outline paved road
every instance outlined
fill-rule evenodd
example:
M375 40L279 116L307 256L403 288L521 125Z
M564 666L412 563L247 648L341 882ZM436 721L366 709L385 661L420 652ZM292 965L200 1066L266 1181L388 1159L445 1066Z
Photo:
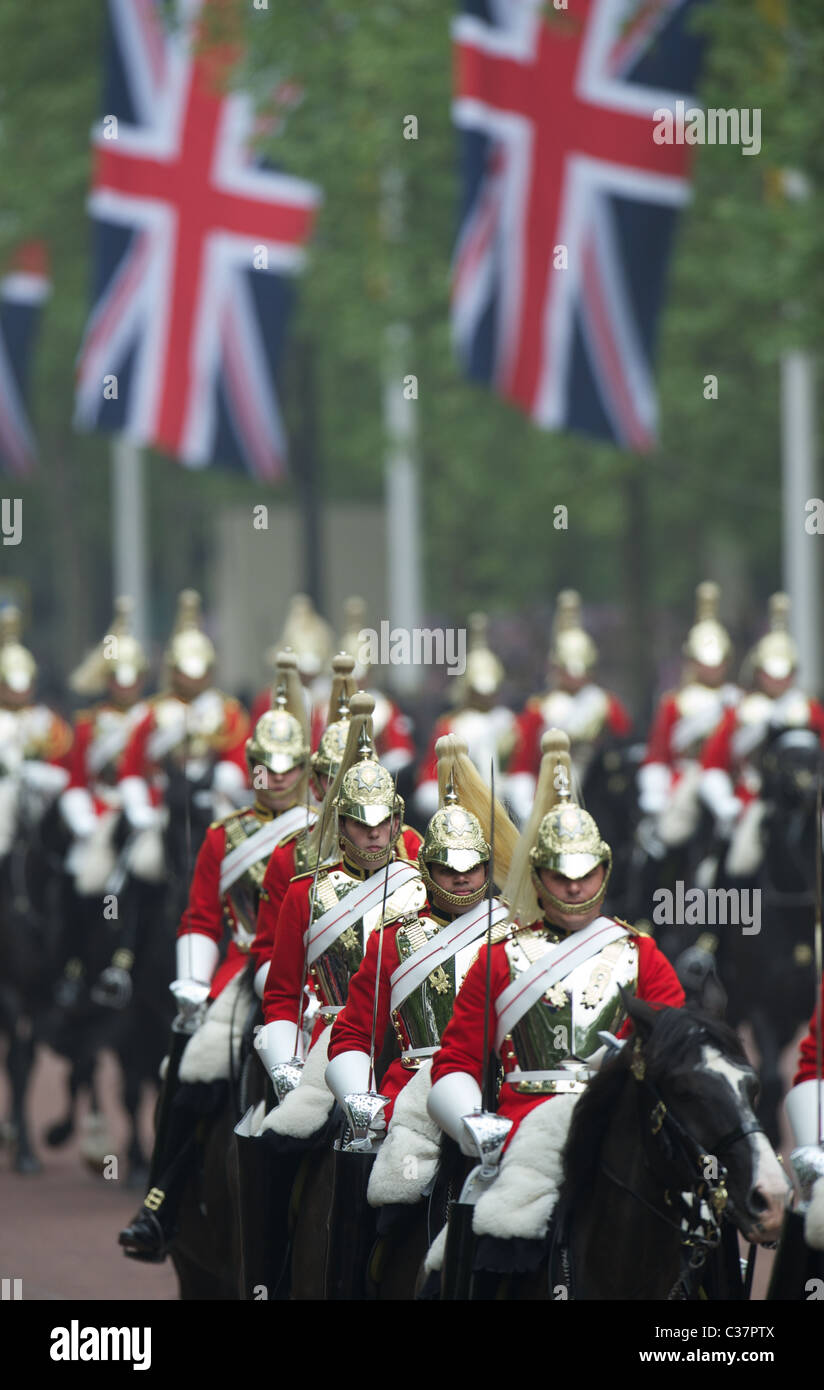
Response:
M0 1148L0 1276L21 1279L23 1300L176 1300L177 1282L171 1264L145 1266L124 1257L116 1243L117 1232L131 1218L143 1195L126 1187L126 1161L118 1161L119 1178L106 1180L92 1173L82 1160L76 1137L60 1150L48 1149L42 1135L50 1123L62 1115L66 1063L45 1047L39 1051L30 1104L33 1137L44 1168L39 1175L21 1176L11 1170L10 1155L5 1147ZM116 1156L125 1151L126 1121L117 1099L117 1069L113 1058L106 1056L100 1068L101 1100L115 1140L111 1150ZM147 1096L140 1122L147 1143L151 1134L151 1100ZM7 1115L7 1082L2 1073L0 1114Z

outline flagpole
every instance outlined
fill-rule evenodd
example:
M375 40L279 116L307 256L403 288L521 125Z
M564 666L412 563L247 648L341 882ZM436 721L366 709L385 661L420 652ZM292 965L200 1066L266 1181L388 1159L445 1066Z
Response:
M145 645L149 639L148 622L144 466L141 447L122 435L116 435L112 443L111 463L112 533L112 574L115 596L128 595L133 601L132 632Z
M422 596L420 541L420 499L417 389L404 379L413 376L413 338L409 324L399 321L388 324L384 332L382 360L385 463L387 582L389 616L392 627L400 627L410 635L421 624ZM385 172L381 189L381 216L383 235L387 242L397 244L403 240L405 179L400 170L393 166ZM413 662L392 668L392 681L397 694L414 695L420 687L423 673Z

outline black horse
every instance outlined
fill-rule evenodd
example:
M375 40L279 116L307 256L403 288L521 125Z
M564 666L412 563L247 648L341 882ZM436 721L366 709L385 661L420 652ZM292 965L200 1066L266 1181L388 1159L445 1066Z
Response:
M476 1253L475 1296L527 1299L646 1300L747 1297L740 1279L737 1240L724 1240L725 1228L760 1244L778 1239L790 1187L753 1113L758 1081L735 1034L725 1025L706 1016L668 1008L657 1009L632 998L626 1001L636 1035L595 1077L575 1107L563 1155L563 1181L547 1237L534 1242L481 1239Z
M814 1005L813 931L815 910L815 874L816 800L819 777L824 773L824 754L818 734L808 730L783 730L772 735L761 756L762 794L765 810L759 827L761 863L756 875L748 878L722 877L722 887L761 896L751 900L761 913L747 933L729 924L720 928L719 967L729 996L727 1020L734 1026L744 1021L750 1023L759 1055L762 1095L758 1113L772 1144L779 1143L778 1108L785 1088L779 1070L780 1054L791 1042L799 1026L809 1018Z

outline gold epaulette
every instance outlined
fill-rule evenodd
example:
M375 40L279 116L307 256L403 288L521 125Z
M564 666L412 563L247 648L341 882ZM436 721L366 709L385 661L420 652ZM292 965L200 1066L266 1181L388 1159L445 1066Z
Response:
M230 812L225 816L214 821L210 824L209 829L218 829L225 825L227 822L244 814L251 808L243 807L237 808Z
M616 917L614 920L628 931L632 936L652 936L652 932L647 925L635 925Z
M519 928L515 922L500 922L493 927L491 934L491 938L492 944L497 944L512 937Z
M315 876L315 870L310 870L296 875L290 879L290 883L300 882L306 879L313 879ZM320 868L324 868L323 864Z

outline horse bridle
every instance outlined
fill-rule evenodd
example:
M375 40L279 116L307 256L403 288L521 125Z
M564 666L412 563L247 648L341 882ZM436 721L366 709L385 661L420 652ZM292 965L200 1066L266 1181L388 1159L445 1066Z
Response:
M736 1143L754 1133L764 1133L757 1119L740 1123L707 1148L700 1144L667 1106L656 1086L648 1078L640 1039L636 1037L631 1055L630 1070L637 1083L645 1157L650 1170L664 1188L664 1198L679 1220L671 1219L601 1163L605 1176L632 1196L678 1234L684 1252L691 1252L669 1298L678 1297L678 1288L686 1290L704 1263L709 1252L717 1246L721 1238L721 1221L729 1200L726 1184L727 1170L717 1159ZM670 1155L662 1154L662 1139L668 1140L671 1151ZM686 1188L684 1166L694 1174ZM702 1206L709 1213L709 1223L702 1214Z

